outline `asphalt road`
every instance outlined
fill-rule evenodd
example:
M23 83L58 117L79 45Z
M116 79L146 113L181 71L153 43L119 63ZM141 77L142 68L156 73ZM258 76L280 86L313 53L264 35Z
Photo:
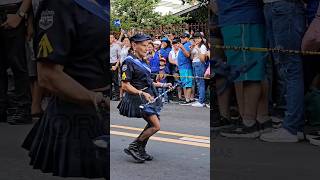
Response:
M320 148L316 146L310 145L307 141L296 143L271 143L263 142L258 139L232 139L212 135L213 148L211 150L212 163L211 164L211 179L214 180L291 180L320 180L320 168L319 164L320 160Z
M198 180L210 180L210 141L209 137L210 133L210 117L208 108L197 108L189 106L183 106L175 104L170 104L166 105L161 113L161 131L156 134L154 139L151 139L147 147L147 151L154 156L154 160L143 164L134 163L131 157L126 155L123 150L134 138L140 134L141 130L146 123L143 119L129 118L119 115L116 106L119 102L111 102L111 145L110 162L111 166L110 171L112 180Z
M34 170L29 164L30 159L27 154L27 152L21 146L22 142L29 131L32 127L32 125L23 125L13 126L6 123L0 123L0 180L61 180L66 178L55 177L51 175L53 174L47 173L48 174L43 173L39 170ZM83 178L68 178L68 180L86 180ZM96 180L102 180L101 178Z

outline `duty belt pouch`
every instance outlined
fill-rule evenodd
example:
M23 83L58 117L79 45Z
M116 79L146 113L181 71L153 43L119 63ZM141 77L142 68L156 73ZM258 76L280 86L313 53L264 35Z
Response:
M16 14L20 7L21 3L16 3L14 4L0 5L0 24L1 24L6 21L7 17L7 14Z

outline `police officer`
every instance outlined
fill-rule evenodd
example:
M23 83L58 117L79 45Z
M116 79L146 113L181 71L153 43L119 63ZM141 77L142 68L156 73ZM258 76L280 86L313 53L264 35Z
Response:
M23 147L28 150L33 168L52 173L56 176L66 177L109 178L108 168L108 147L102 146L101 140L108 141L109 125L109 119L108 108L109 98L105 98L103 94L108 95L109 74L109 66L105 61L108 57L108 43L104 42L108 35L107 26L109 22L105 4L100 5L97 1L85 0L43 0L40 4L35 20L37 26L35 38L39 84L53 94L43 116L34 126L23 143Z
M6 121L12 124L23 124L31 122L30 108L31 102L31 98L28 75L25 51L25 43L26 31L25 20L26 20L28 11L31 5L31 0L1 0L0 3L0 121L4 122ZM14 79L14 90L13 97L9 99L12 100L10 109L8 106L8 97L7 93L8 89L8 76L7 71L10 67L12 71Z
M129 54L127 58L124 61L121 70L122 87L125 92L123 99L119 103L118 107L120 114L129 117L143 118L147 123L145 128L135 141L130 144L128 148L124 149L125 153L132 156L137 162L141 163L147 160L148 162L154 158L152 156L146 153L145 148L149 138L158 131L160 130L160 123L159 114L161 105L161 100L159 99L146 109L142 110L139 106L148 102L153 102L154 97L158 95L156 91L155 87L169 87L173 86L169 83L155 83L151 78L151 71L145 59L147 55L147 48L150 38L149 36L141 34L136 34L131 39L133 51L133 54Z

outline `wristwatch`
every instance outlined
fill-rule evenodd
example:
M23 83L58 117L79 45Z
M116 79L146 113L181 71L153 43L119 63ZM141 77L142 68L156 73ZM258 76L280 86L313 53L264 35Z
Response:
M26 19L27 17L27 13L26 13L22 11L18 10L16 14L23 19Z

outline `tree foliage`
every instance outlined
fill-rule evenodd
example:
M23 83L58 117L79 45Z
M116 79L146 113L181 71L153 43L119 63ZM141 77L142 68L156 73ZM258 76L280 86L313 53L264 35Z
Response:
M116 27L114 25L114 21L118 18L121 22L121 28L126 29L136 28L140 29L144 29L155 28L162 25L176 24L180 24L186 21L189 17L183 17L172 15L161 16L159 13L154 11L157 4L161 0L111 0L111 20L110 22L111 30L116 30Z

